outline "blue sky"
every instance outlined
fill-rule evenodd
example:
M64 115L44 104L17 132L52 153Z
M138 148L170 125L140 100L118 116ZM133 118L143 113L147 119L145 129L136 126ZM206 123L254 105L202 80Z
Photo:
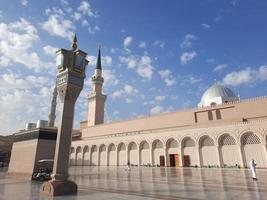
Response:
M267 81L267 2L263 0L204 0L200 1L188 0L158 0L154 1L128 0L94 0L88 1L76 0L72 1L62 0L39 1L27 0L12 0L8 2L0 0L0 92L0 134L9 134L24 128L25 122L34 122L40 119L47 119L55 77L55 60L54 51L58 48L69 48L71 39L76 32L78 38L78 47L87 52L90 63L87 72L86 84L76 104L75 127L78 127L80 121L86 120L87 110L87 96L91 89L90 79L92 75L98 46L102 47L102 60L105 80L104 91L108 96L106 103L106 121L113 121L126 119L189 108L196 107L204 91L216 80L234 90L243 99L267 95Z

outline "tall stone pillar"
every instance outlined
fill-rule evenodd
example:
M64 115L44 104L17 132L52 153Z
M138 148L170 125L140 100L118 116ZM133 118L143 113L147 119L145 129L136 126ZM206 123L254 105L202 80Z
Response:
M77 39L75 34L71 50L59 49L57 52L57 92L60 97L61 102L60 109L61 114L59 123L55 153L53 171L52 176L52 180L43 184L41 188L41 194L53 196L76 194L77 192L77 185L72 181L68 180L69 154L71 145L72 135L72 128L73 124L75 103L83 87L85 75L85 68L88 63L86 59L86 53L78 49L77 48Z
M149 145L150 149L149 148L150 152L150 163L152 166L154 161L153 150L153 144L151 144Z
M141 155L140 148L140 144L137 144L138 158L138 164L140 167L141 163L141 156L140 153Z
M198 166L201 167L202 166L202 162L201 151L201 146L200 145L196 145L196 150L197 150L196 154L197 152L197 156Z
M184 157L183 153L182 148L183 147L179 148L179 163L180 167L183 167L183 155Z
M222 162L223 164L222 159L222 158L220 146L216 146L217 155L218 161L219 168L220 167L222 167Z
M243 149L242 145L237 145L239 146L238 151L239 149L240 161L240 167L242 168L246 167L244 160L243 152L242 147Z
M55 125L56 113L57 97L57 86L55 85L53 93L53 95L51 103L50 113L48 117L49 117L48 126L50 127L54 127Z
M165 163L165 167L168 167L169 165L168 152L167 145L164 145L163 147L164 151Z

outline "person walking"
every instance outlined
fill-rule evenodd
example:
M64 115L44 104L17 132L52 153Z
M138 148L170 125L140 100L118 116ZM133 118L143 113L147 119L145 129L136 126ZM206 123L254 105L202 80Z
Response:
M256 172L256 163L254 159L251 159L250 164L249 162L251 173L252 171L252 179L255 181L257 181Z
M131 171L131 167L130 162L128 159L127 166L127 171Z

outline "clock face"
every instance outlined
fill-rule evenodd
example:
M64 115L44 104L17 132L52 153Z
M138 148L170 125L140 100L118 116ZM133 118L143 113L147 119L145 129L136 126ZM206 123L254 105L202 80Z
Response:
M57 68L62 68L63 66L63 62L64 58L63 54L59 54L58 56L57 54L57 58L56 62Z
M75 67L76 67L81 70L83 70L84 66L84 62L85 60L83 56L79 55L77 55L76 58L75 63Z

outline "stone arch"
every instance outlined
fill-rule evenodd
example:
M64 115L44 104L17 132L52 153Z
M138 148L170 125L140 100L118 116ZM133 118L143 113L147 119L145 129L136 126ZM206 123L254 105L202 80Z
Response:
M200 155L200 162L202 166L215 166L219 165L218 161L218 157L217 148L213 139L208 135L204 135L199 139Z
M71 147L70 152L70 163L69 161L70 166L74 166L76 163L76 157L75 148L73 147Z
M80 147L79 145L76 149L76 166L81 166L82 164L83 158L82 155L83 157L82 150L81 145Z
M118 146L118 156L117 154L118 158L118 165L120 166L127 165L127 153L126 146L122 141Z
M98 155L96 154L98 154L97 150L97 146L96 145L92 145L91 150L91 157L90 162L91 160L91 165L94 166L98 165Z
M173 138L169 138L166 142L166 149L167 155L166 160L167 166L171 166L172 167L176 166L180 166L179 159L180 156L183 156L178 154L180 154L179 149L179 145L177 140Z
M153 164L151 163L150 150L150 146L148 142L146 141L142 141L140 144L140 163L141 165L146 164L144 165L149 164Z
M105 145L103 144L102 143L99 147L99 165L102 166L106 166L107 164L107 150Z
M242 147L242 151L244 159L244 163L248 168L250 160L253 159L256 161L257 165L257 167L264 168L266 168L267 166L266 152L264 148L267 148L261 142L261 140L259 136L253 132L247 132L243 134L242 134L240 138L241 145Z
M164 146L162 141L158 139L157 139L152 142L152 164L155 165L160 166L158 165L165 166L165 151ZM160 158L161 156L163 160L164 158L164 162L160 163Z
M220 156L222 164L222 166L226 167L229 166L241 165L240 155L236 141L236 139L231 135L227 133L223 133L225 134L220 135L218 139L219 151Z
M139 164L138 157L139 159L138 152L138 147L136 143L134 142L130 142L128 146L128 151L130 164L137 165Z
M189 136L185 136L181 141L181 150L183 157L183 161L182 165L185 167L193 166L198 165L198 157L197 159L198 150L197 152L196 142L193 138Z
M90 165L90 156L89 147L87 144L83 149L83 165L87 165L85 166Z
M108 164L109 166L113 166L117 165L117 159L116 152L116 148L115 144L111 143L108 147Z

